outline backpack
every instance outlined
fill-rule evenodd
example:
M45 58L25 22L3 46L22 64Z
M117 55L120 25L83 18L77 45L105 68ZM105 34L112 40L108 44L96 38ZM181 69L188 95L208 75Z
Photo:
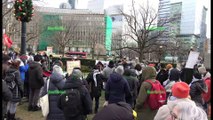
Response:
M146 82L150 83L152 86L151 90L149 90L148 89L147 94L149 94L148 98L147 103L152 110L154 110L158 109L163 105L165 104L166 100L166 92L164 88L157 79L155 82L154 82L150 80L146 80Z
M64 113L65 116L68 117L75 117L82 114L82 107L81 96L80 91L76 88L74 89L66 90L65 94L62 94L59 99L60 101L59 100L61 107L60 107Z
M16 76L15 75L16 71L12 73L7 73L5 79L4 79L9 89L12 90L16 87Z

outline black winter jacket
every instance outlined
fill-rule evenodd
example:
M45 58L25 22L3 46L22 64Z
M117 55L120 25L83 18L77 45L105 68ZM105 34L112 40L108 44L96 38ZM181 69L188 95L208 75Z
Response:
M16 84L15 88L11 90L12 94L12 98L11 101L14 102L20 102L22 97L23 97L23 88L22 87L23 83L22 83L19 70L18 70L14 68L10 67L6 73L6 75L10 73L14 73L15 75L15 80Z
M51 74L50 78L49 87L48 92L49 90L49 113L47 117L47 120L65 120L64 115L62 110L58 108L57 103L60 96L60 92L61 92L63 88L65 83L65 79L64 79L63 75L57 74L58 73L55 73ZM47 93L46 88L47 90L47 82L46 82L43 89L42 94L42 96L46 94Z
M87 89L83 84L83 82L79 79L75 79L71 77L69 77L66 81L64 86L64 90L77 89L80 91L81 97L82 107L83 109L82 114L74 118L70 118L65 116L69 116L65 114L64 113L65 117L65 119L68 120L84 120L83 117L84 119L86 115L91 113L92 111L92 101L89 93ZM58 107L61 109L63 106L60 104L59 99L58 103Z
M12 98L12 93L8 87L5 81L3 79L2 81L2 111L3 115L6 114L7 108L7 102L11 100Z
M134 120L134 118L132 113L132 109L130 105L124 102L119 102L117 103L109 104L109 105L105 107L101 110L94 116L93 120Z
M164 84L162 83L168 79L168 71L164 70L166 69L161 69L157 75L156 80L159 80L161 84L162 85Z
M203 105L204 103L203 99L202 98L202 93L207 93L208 90L206 85L204 81L205 80L199 79L201 80L194 80L191 82L190 91L190 95L192 100L195 101L196 104L199 105Z
M89 84L91 89L90 93L91 97L100 97L101 96L101 92L103 87L104 76L100 73L98 73L95 71L94 73L94 71L88 75L86 79L88 83ZM94 80L94 76L95 78L96 76L97 86Z
M33 62L29 64L29 87L33 89L40 89L44 84L43 75L43 71L40 63L36 62Z

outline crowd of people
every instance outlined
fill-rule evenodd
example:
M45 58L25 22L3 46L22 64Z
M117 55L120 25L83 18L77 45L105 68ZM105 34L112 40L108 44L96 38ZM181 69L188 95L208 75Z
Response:
M86 120L88 114L95 114L92 120L173 120L177 119L186 120L207 120L210 115L211 87L211 75L202 64L196 64L192 70L182 67L183 68L178 68L170 64L165 65L160 63L157 67L152 64L145 65L139 64L129 64L125 58L118 61L109 61L108 65L104 66L101 62L98 62L87 76L83 78L83 73L81 72L81 68L74 68L71 74L64 74L62 61L58 60L52 62L52 56L47 56L47 54L32 54L19 56L19 53L13 54L3 54L2 65L2 90L3 118L7 120L17 120L22 118L15 118L17 106L25 99L29 102L28 107L28 111L36 111L41 110L39 103L39 99L46 94L48 94L49 104L49 112L45 119L50 120ZM100 104L100 98L103 92L105 100L102 108ZM93 108L93 99L95 100L94 110Z

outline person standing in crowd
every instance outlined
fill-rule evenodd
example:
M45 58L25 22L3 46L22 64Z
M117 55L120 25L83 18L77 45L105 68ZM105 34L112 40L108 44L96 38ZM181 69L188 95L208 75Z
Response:
M167 80L168 78L168 72L165 68L165 64L160 64L160 69L157 75L156 79L160 81L161 85L163 85L163 82Z
M133 76L134 73L135 75L135 71L133 71L130 69L126 69L124 70L124 74L123 74L125 79L126 79L129 85L131 93L132 98L132 102L131 107L134 108L136 101L137 94L138 88L138 81L137 77Z
M203 93L202 96L203 99L205 103L204 104L204 108L207 113L209 113L209 109L208 111L209 106L212 106L210 105L211 99L211 75L207 70L206 72L206 68L203 66L202 66L198 68L199 73L202 74L202 78L204 81L208 89L208 92L207 93Z
M8 87L4 79L6 75L6 71L7 71L9 66L8 63L9 59L10 61L10 56L3 54L2 65L2 119L7 118L7 105L8 101L11 101L12 97L12 93L10 89Z
M53 55L49 55L49 68L47 68L51 70L52 64L53 66Z
M203 109L197 106L196 106L195 102L191 100L189 95L190 89L189 85L187 83L183 82L177 82L173 85L172 90L172 96L169 97L167 104L160 107L157 113L154 118L154 120L176 120L174 119L183 120L207 120L207 118L206 114Z
M180 80L180 71L178 69L174 68L170 71L170 73L169 78L165 86L166 91L167 95L167 98L170 96L172 91L171 92L172 86L176 83L174 82L179 82Z
M27 73L29 66L27 63L27 58L26 58L20 56L20 61L21 63L19 69L21 78L23 85L24 93L24 97L27 97L27 92L30 90L27 89L27 85L25 76L27 76L25 74Z
M202 93L207 93L208 89L204 81L203 79L202 81L202 77L200 73L196 72L195 72L193 76L193 79L189 86L190 86L190 95L192 100L195 101L195 102L197 105L202 107L204 104L203 98L202 97Z
M39 97L40 90L41 88L44 84L43 76L43 72L40 61L41 61L41 59L39 55L35 55L34 57L34 61L33 62L29 64L29 86L30 90L29 97L29 102L28 111L36 111L40 109L37 105Z
M105 89L106 83L111 73L113 72L115 68L114 67L114 62L113 61L109 61L109 64L103 69L102 73L103 75L106 79L105 78L106 81L103 81L103 89Z
M65 118L65 120L85 120L87 116L88 113L89 115L92 111L92 102L91 98L87 89L82 83L81 79L82 75L82 72L78 69L74 69L72 73L68 78L66 81L63 89L65 90L67 95L66 95L62 97L61 95L58 101L58 107L63 111ZM74 91L77 91L75 92L77 96L74 97L73 98L71 93L71 97L69 97L69 91L72 91L74 95ZM79 99L81 100L78 100Z
M134 68L134 73L136 77L138 82L137 83L137 94L140 88L140 86L142 82L140 81L144 81L142 79L142 65L140 64L136 64Z
M130 105L124 102L120 102L116 103L110 104L106 106L96 114L93 118L93 120L136 120L134 119L138 116L137 115L133 113L133 110Z
M131 106L132 102L132 98L130 88L128 83L123 77L124 69L122 65L119 65L111 75L110 73L110 76L107 82L105 92L105 100L106 100L104 104L104 106L109 104L114 103L121 102L121 101L129 103Z
M42 59L41 62L42 67L43 71L49 71L48 68L46 59Z
M54 65L52 73L50 76L49 87L48 91L50 91L48 95L49 95L49 113L46 120L65 120L64 116L63 111L60 111L62 110L58 108L57 103L59 99L60 94L59 93L63 88L65 83L65 79L66 80L61 67L57 65ZM44 86L43 90L41 94L41 96L43 96L47 94L47 81ZM51 91L59 91L57 92L53 92Z
M50 65L50 61L48 56L45 51L44 53L43 51L42 60L46 61L45 62L45 65L47 68L48 69Z
M104 67L103 63L100 61L96 64L101 72L103 71Z
M87 76L86 80L90 87L91 88L90 93L90 94L92 101L94 97L95 99L95 108L94 113L97 113L98 112L99 104L99 99L101 96L101 94L103 86L103 81L106 81L103 79L105 79L103 75L101 73L99 69L99 66L96 65L94 68L94 70Z
M170 69L171 71L173 69L173 65L171 64L167 64L166 66L166 70L168 73L168 77L170 73Z
M9 120L13 120L17 118L15 118L16 111L18 104L21 100L21 99L23 96L23 92L21 79L19 70L20 62L19 60L13 60L10 67L9 68L6 73L5 80L6 82L15 83L15 86L14 84L10 84L10 87L9 87L12 93L12 99L8 102L7 107L7 117Z
M145 106L144 104L148 101L149 93L148 95L147 90L151 90L152 86L150 83L144 81L141 85L140 90L138 94L138 96L136 100L136 102L135 109L138 115L138 120L153 120L154 117L157 112L158 109L154 110L151 110L150 106L148 105ZM156 81L156 69L153 67L148 67L144 68L144 69L142 73L143 73L143 79L146 80L150 80L154 82Z

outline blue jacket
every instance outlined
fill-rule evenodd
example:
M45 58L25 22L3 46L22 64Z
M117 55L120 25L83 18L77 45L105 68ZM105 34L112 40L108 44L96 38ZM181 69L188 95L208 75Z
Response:
M22 66L19 67L20 75L22 82L26 81L25 80L25 74L28 70L29 66L27 63L26 65Z
M123 102L121 101L126 102L130 104L132 103L132 98L129 85L128 83L120 74L113 72L110 76L107 82L106 87L105 96L105 100L108 101L109 105L111 103Z

